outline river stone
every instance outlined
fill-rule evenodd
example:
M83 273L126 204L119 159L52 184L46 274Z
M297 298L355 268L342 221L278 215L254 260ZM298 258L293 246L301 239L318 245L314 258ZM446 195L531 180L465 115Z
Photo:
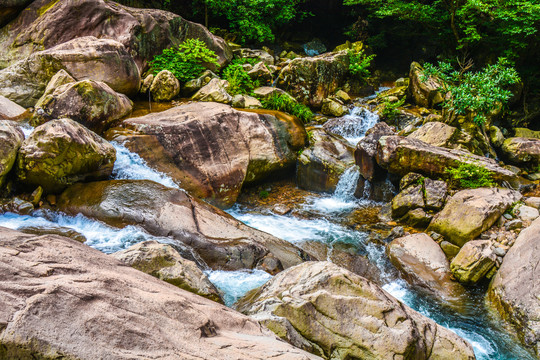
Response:
M496 188L479 188L459 191L448 200L443 210L435 216L429 227L429 231L434 231L444 236L446 240L460 247L461 247L468 241L476 238L483 232L490 228L508 208L521 199L521 194L515 190Z
M447 179L449 176L447 169L452 168L456 168L462 163L468 163L476 166L485 168L492 176L497 181L507 181L511 184L517 182L517 175L509 170L499 166L495 160L480 156L474 155L467 151L454 149L449 149L433 146L419 140L397 136L384 136L379 139L377 147L376 160L379 165L390 172L403 176L410 172L415 172L420 173L431 178L440 178Z
M19 148L20 148L24 139L24 134L17 125L13 122L5 120L0 120L0 190L6 182L6 177L10 172L14 165L17 157Z
M474 359L472 347L460 337L404 305L373 283L368 280L329 262L307 262L280 273L260 288L249 293L237 303L238 309L258 320L283 339L296 346L322 356L327 359L416 359Z
M335 117L341 117L348 113L349 109L340 101L336 99L331 98L327 98L323 100L321 112L322 114Z
M77 231L70 228L58 226L29 226L25 227L22 227L17 230L27 234L40 235L57 235L65 237L72 239L81 243L85 243L87 240L85 236Z
M45 101L50 101L50 98L53 94L56 89L66 84L73 83L77 82L68 72L63 69L61 69L54 75L48 83L43 94L40 98L35 105L35 108L38 109L42 107Z
M300 102L311 107L317 108L321 108L324 99L333 94L339 88L344 85L349 69L349 58L346 51L323 54L315 57L297 58L293 60L281 70L277 81L280 88L285 89L296 99Z
M500 148L503 144L505 140L504 136L502 132L498 127L494 126L490 126L489 129L489 135L490 143L494 146L498 148Z
M424 195L425 205L426 209L431 210L440 210L443 206L447 196L448 191L448 187L445 181L437 180L433 180L429 178L424 178Z
M219 292L204 273L198 268L195 262L183 258L174 247L168 244L163 244L153 241L146 241L133 245L127 249L113 253L112 256L130 266L179 287L183 289L217 302L223 303Z
M273 96L285 95L294 100L296 100L286 92L284 90L274 87L268 86L264 86L254 89L253 93L257 98L261 99L261 101Z
M533 138L540 139L540 131L535 131L525 128L514 128L515 133L515 137L529 138Z
M528 206L532 207L536 209L540 209L540 197L528 197L524 199L524 203Z
M233 50L233 54L237 57L243 59L254 59L258 61L258 62L262 62L266 65L274 65L274 57L266 51L258 49L241 48Z
M128 119L122 124L140 133L132 135L124 135L115 139L132 151L138 153L151 167L169 175L182 184L182 188L199 198L203 198L220 207L228 207L235 203L242 186L260 181L276 174L294 169L298 151L305 146L306 134L303 124L297 118L275 111L257 110L253 112L235 110L229 106L215 103L191 103L181 105L163 112L149 114L142 117Z
M197 78L189 81L185 83L181 90L183 95L189 97L193 95L203 87L209 83L213 79L219 79L219 77L210 70L206 70Z
M420 184L413 186L411 186L402 191L393 198L392 203L392 218L399 218L406 214L410 210L418 208L423 208L425 205L423 194L423 186Z
M259 81L260 84L271 84L272 82L272 74L271 72L263 62L258 62L260 63L255 64L252 69L247 72L251 79L255 81Z
M354 165L353 149L346 140L341 137L331 134L320 128L314 128L308 131L311 134L309 147L305 148L298 158L297 171L297 182L299 187L305 189L314 191L333 192L336 187L341 175L348 168Z
M134 58L137 67L143 72L154 57L162 53L163 49L175 46L189 39L199 39L216 53L219 67L226 65L232 58L232 52L224 40L210 33L204 26L188 21L173 13L155 9L137 9L104 0L81 0L75 1L37 0L27 7L16 20L10 23L0 35L0 68L5 67L35 52L47 49L82 36L93 36L97 38L119 41ZM73 16L73 14L84 14L84 16ZM120 63L123 67L128 64Z
M450 264L440 246L428 235L424 233L420 233L394 239L388 246L388 253L390 260L402 273L409 282L419 287L425 292L456 305L460 305L465 299L465 293L463 287L451 280Z
M114 258L68 238L53 235L37 236L0 228L0 316L0 359L78 359L83 360L106 359L125 360L142 359L172 359L261 360L266 359L303 360L320 358L295 348L280 340L257 322L224 306L181 289L123 264Z
M450 267L455 278L461 283L469 285L473 285L484 278L491 270L495 265L496 255L491 248L492 242L489 240L474 240L466 243L452 261Z
M258 109L263 108L261 102L257 99L251 96L247 95L235 95L232 100L232 106L236 108L249 109Z
M452 147L456 141L460 131L456 128L441 122L428 122L412 133L407 137L410 138L420 140L434 146L443 147Z
M57 202L59 210L71 215L82 214L116 227L123 227L127 225L138 225L153 235L171 237L175 241L193 248L202 259L213 269L231 270L250 269L260 266L271 259L277 260L275 269L265 269L272 274L310 258L308 255L290 243L260 231L251 228L236 220L224 212L180 190L168 188L160 184L144 180L112 180L71 186L60 195Z
M427 214L422 208L416 208L416 209L408 211L405 215L400 221L402 221L408 225L417 228L421 228L425 229L431 221L434 215Z
M131 113L133 105L127 96L116 92L105 83L91 80L84 80L76 82L64 84L57 88L51 93L43 97L38 101L39 107L36 107L31 120L32 126L38 126L50 120L62 118L69 118L100 134L116 121Z
M50 121L36 128L24 142L19 150L17 161L16 173L19 181L28 186L42 186L45 192L53 193L62 191L65 187L76 182L106 178L111 175L116 157L116 151L112 145L80 124L68 118Z
M417 173L413 173L411 172L401 178L399 186L400 191L402 191L408 187L412 185L422 184L425 180L425 178L421 175Z
M420 64L413 62L410 67L409 78L409 91L415 103L422 107L431 108L443 102L444 99L439 89L441 85L437 80L430 76L424 83L423 78L423 69Z
M514 214L518 217L523 221L525 221L529 222L534 220L540 216L539 211L538 209L530 206L525 205L521 205L514 209Z
M138 92L141 80L138 68L134 60L122 44L114 40L98 39L92 36L87 36L74 39L46 50L34 53L28 57L0 71L0 83L4 84L4 88L0 88L0 95L4 95L20 105L28 107L33 106L42 95L51 78L60 70L66 70L75 80L84 80L88 79L104 82L115 91L128 95L133 95Z
M504 155L511 163L518 164L527 164L536 165L540 164L540 139L526 138L510 138L505 140L502 146L502 151Z
M201 88L192 98L193 100L207 102L212 102L228 104L232 104L232 97L228 94L227 89L229 87L229 83L225 80L216 79L212 79L209 83Z
M522 342L536 351L536 355L540 357L540 296L540 284L538 280L540 276L540 217L521 232L515 242L506 255L502 264L490 285L488 292L488 298L492 306L497 309L501 316L512 324L517 331Z
M157 74L153 80L149 90L150 90L151 98L155 101L162 102L170 101L179 95L180 91L180 84L178 80L170 71L166 70L162 70Z
M0 95L0 120L7 120L14 119L20 117L26 113L26 109L5 97Z
M378 142L381 137L395 134L395 130L384 122L378 122L370 129L366 133L364 138L358 142L354 153L355 159L355 163L359 166L361 175L369 181L386 176L386 171L379 167L375 160L375 156L377 152L377 146Z

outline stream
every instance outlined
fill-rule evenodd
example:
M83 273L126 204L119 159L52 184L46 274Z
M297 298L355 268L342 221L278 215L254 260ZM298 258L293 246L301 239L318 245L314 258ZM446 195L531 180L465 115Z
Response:
M379 271L379 284L388 292L412 308L468 340L474 348L477 359L486 360L534 360L533 355L505 330L502 324L493 319L484 306L485 287L471 288L467 303L457 312L434 299L426 296L402 279L386 257L384 243L370 240L369 233L351 225L351 218L367 212L378 214L382 205L363 199L358 199L353 196L359 173L358 169L354 166L344 172L334 194L321 194L302 191L295 201L293 211L286 215L278 215L272 212L272 202L246 201L250 196L241 196L238 203L227 212L248 225L298 245L310 242L326 247L329 255L335 249L346 249L350 253L367 258ZM11 213L0 214L0 226L16 229L28 227L59 227L73 229L87 238L86 244L106 253L122 250L140 241L155 240L166 243L171 239L153 236L136 226L128 226L122 229L114 228L81 215L73 216L39 210L30 215L19 215ZM223 292L226 305L231 306L248 291L261 285L271 279L271 275L259 270L228 271L206 270L209 279ZM117 179L151 180L169 187L181 188L181 184L175 183L171 178L148 167L143 159L120 144L112 143L118 152L113 177ZM347 139L354 146L378 120L377 115L362 107L357 107L343 118L342 126L329 130ZM292 182L285 185L292 191L298 191Z

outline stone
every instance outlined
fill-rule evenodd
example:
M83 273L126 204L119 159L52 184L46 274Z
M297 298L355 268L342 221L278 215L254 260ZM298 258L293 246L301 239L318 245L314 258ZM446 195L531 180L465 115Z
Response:
M125 265L112 257L68 238L52 235L36 236L2 228L0 232L0 319L3 329L0 341L0 357L6 359L54 358L77 359L195 359L199 358L216 359L261 360L271 358L303 360L320 358L286 344L256 321L224 306L186 291Z
M428 108L432 108L442 103L444 99L439 90L441 85L437 79L429 77L426 82L422 81L423 75L423 69L420 64L413 62L410 67L409 80L409 90L412 98L417 105Z
M378 178L382 178L386 176L386 171L384 170L376 163L375 156L377 152L377 146L378 142L381 137L395 134L395 130L384 122L378 122L370 129L366 133L365 137L359 141L354 152L355 162L359 167L361 175L366 179L370 181Z
M154 74L150 74L146 76L142 82L139 92L139 93L144 95L148 95L149 91L154 79Z
M349 109L339 101L331 98L328 98L323 101L322 105L321 114L336 117L341 117L348 113Z
M483 232L490 228L498 219L503 213L522 197L520 193L514 190L497 188L480 188L476 189L460 190L447 201L445 207L434 218L429 227L429 231L434 231L443 235L446 240L460 247L461 247L468 241L476 238Z
M439 180L433 180L426 177L424 180L424 192L425 208L429 210L439 210L443 207L447 197L448 189L446 182Z
M519 205L521 206L517 206L514 210L514 214L522 220L522 221L529 222L534 220L540 216L538 209L536 208L525 205Z
M34 2L23 11L19 17L5 27L5 31L0 34L0 68L8 66L35 52L51 48L55 46L83 36L92 36L100 39L119 41L130 55L131 53L138 68L143 72L148 68L148 62L161 53L164 49L176 46L188 39L199 39L217 54L218 67L222 67L232 60L232 51L223 39L212 34L203 26L186 20L179 16L170 12L154 9L137 9L103 0L58 1L54 3L50 0L39 0ZM82 16L78 22L66 21L76 13L93 16ZM110 86L118 92L127 93Z
M428 214L421 208L417 208L413 210L409 210L405 216L404 215L403 221L409 225L416 228L424 228L428 227L428 226L431 221L433 217L432 215Z
M63 69L61 69L54 75L48 83L43 94L40 98L35 105L35 108L38 109L42 108L42 107L46 101L50 101L50 98L53 94L56 89L62 87L63 85L77 82L68 72Z
M266 65L274 65L274 57L266 51L258 49L240 48L241 49L234 50L233 53L236 57L244 59L255 59L260 62L262 62Z
M497 127L493 125L489 127L489 131L488 133L490 141L491 144L496 147L499 148L502 146L505 140L504 136L501 130Z
M36 227L30 226L26 227L22 227L17 230L21 232L27 234L40 235L38 236L47 235L57 235L69 238L81 243L85 243L87 240L85 236L74 230L70 228L63 227L57 226L49 226L51 227L43 226Z
M508 221L508 222L504 224L504 226L506 230L510 230L521 229L523 226L523 221L519 219L513 219L515 220Z
M525 205L538 209L540 208L540 197L527 197L523 199Z
M154 240L146 241L133 245L127 249L113 253L112 256L124 263L134 268L163 280L185 290L217 302L223 303L219 292L204 273L199 268L195 262L183 258L174 247L168 244L162 244Z
M67 118L52 120L36 128L28 138L22 143L16 163L16 174L19 182L29 186L41 186L46 193L53 193L62 191L67 186L79 181L97 180L109 177L112 173L116 156L116 151L112 145L80 124Z
M123 126L136 132L132 134L123 134L113 138L142 157L150 167L167 174L180 183L184 189L194 196L205 199L215 205L222 207L233 206L243 186L258 182L275 174L294 170L298 151L304 147L307 137L303 124L297 118L277 111L255 110L251 112L236 110L226 105L215 103L191 103L181 105L165 111L125 120Z
M399 187L400 191L402 191L408 187L412 185L416 185L420 184L421 185L424 183L425 179L423 176L417 173L408 173L408 174L402 177L400 181Z
M390 261L401 271L404 276L410 283L419 287L426 293L453 304L458 305L465 300L466 295L463 287L451 280L451 276L450 265L445 254L439 245L428 235L424 233L419 233L395 239L388 246L388 253Z
M351 98L350 97L346 92L342 90L338 90L335 94L335 96L336 98L344 103L348 103L351 102Z
M504 141L501 149L505 157L511 162L515 164L530 164L535 166L540 164L540 139L526 138L509 138Z
M443 240L440 244L440 246L443 251L444 252L448 259L452 259L459 253L460 249L459 247L447 241Z
M327 50L326 46L322 42L320 39L316 38L306 43L302 46L306 55L309 56L314 56L319 55L326 52Z
M7 24L12 20L28 5L33 1L31 0L4 0L2 3L2 7L0 10L0 28Z
M252 69L247 72L251 79L255 81L259 81L259 83L264 84L271 84L272 82L272 74L271 72L263 62L258 62L260 63L255 64Z
M26 109L5 97L0 95L0 120L7 120L16 119L22 116L26 113Z
M540 131L535 131L525 128L514 128L514 137L531 138L540 139Z
M203 87L209 83L213 79L220 79L216 74L209 70L206 70L197 78L189 81L184 84L182 88L182 94L185 96L190 97L192 96Z
M263 108L263 106L259 100L254 97L247 95L235 95L232 100L232 106L236 108L249 109L259 109Z
M14 122L4 120L0 120L0 190L6 182L7 177L14 165L20 148L24 139L24 133L18 128Z
M453 127L441 122L428 122L409 135L408 134L408 138L416 139L435 146L452 148L456 142L459 135L459 131L457 128Z
M277 259L277 268L271 270L272 274L311 258L308 255L289 242L249 227L222 211L180 190L166 187L160 184L146 180L111 180L98 182L76 184L66 189L57 199L57 206L60 211L73 215L82 214L115 227L123 227L129 225L139 226L154 236L170 237L175 244L191 247L200 258L212 269L231 270L254 269L269 259Z
M332 192L334 191L341 175L345 170L354 165L353 149L345 139L329 133L323 129L315 128L308 131L311 135L309 146L303 150L301 154L298 158L297 167L297 183L300 188L313 191Z
M116 92L105 83L91 80L84 80L76 82L64 84L57 88L51 93L40 99L31 119L32 126L38 126L52 120L62 118L69 118L100 134L120 119L130 114L134 104L124 95Z
M419 184L407 188L394 197L392 201L392 218L399 218L406 214L410 210L418 208L423 208L425 204L423 194L423 186Z
M256 97L262 100L264 100L272 96L281 95L286 95L290 97L291 99L295 99L287 93L285 91L275 87L265 86L262 87L256 88L253 92Z
M522 343L534 350L538 357L540 354L540 299L538 295L540 291L540 284L538 280L540 276L540 230L540 219L538 219L520 233L514 244L507 253L498 271L490 285L488 291L487 298L492 307L500 313L501 317L508 321L516 330Z
M227 89L229 84L226 80L212 79L209 83L201 88L192 98L193 100L207 102L215 102L219 103L228 104L232 103L232 96L228 94Z
M280 273L260 288L249 293L239 301L237 308L242 312L260 321L280 337L294 345L328 359L415 359L474 359L472 347L464 340L452 332L440 326L404 305L373 283L366 279L329 262L307 262Z
M292 96L300 102L314 108L321 108L324 99L333 94L339 88L344 85L348 73L349 59L346 51L323 54L315 57L297 58L293 60L282 69L278 77L277 84L280 88L286 89Z
M133 95L138 92L141 80L138 67L134 60L122 44L114 40L98 39L92 36L87 36L74 39L43 51L33 53L26 58L0 71L0 83L5 84L0 90L0 94L6 97L22 106L29 107L34 106L43 95L47 85L53 76L60 70L64 70L77 81L90 80L104 82L115 91L127 95ZM39 0L38 3L45 0Z
M151 97L154 101L161 102L171 101L179 95L180 91L180 84L178 80L170 71L166 70L162 70L157 74L153 80L149 90L150 90Z
M279 215L285 215L293 210L288 206L283 204L277 204L272 208L272 212L273 212Z
M462 248L450 264L450 268L455 278L461 283L468 285L474 285L485 277L495 265L496 255L493 251L491 246L492 242L489 240L475 240L467 242Z
M416 172L431 178L436 178L449 179L448 168L456 168L462 163L468 163L476 166L485 168L492 176L495 181L506 181L511 184L516 183L518 178L516 174L504 168L499 166L495 160L480 156L474 155L464 150L448 149L434 146L418 140L396 136L384 136L379 139L377 146L376 160L379 165L390 172L396 174L403 176L410 172Z

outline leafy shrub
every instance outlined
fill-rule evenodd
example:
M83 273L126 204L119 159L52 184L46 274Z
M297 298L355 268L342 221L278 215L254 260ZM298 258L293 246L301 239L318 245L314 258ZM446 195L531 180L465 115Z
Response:
M290 96L285 94L281 94L274 92L273 94L262 101L263 107L267 109L283 111L295 116L296 116L305 122L309 122L314 116L311 110L305 105L299 103Z
M454 187L469 188L492 187L496 186L496 185L490 172L485 168L475 164L467 163L462 163L456 168L446 169L446 173L448 173L451 178L452 184Z
M228 91L231 95L246 94L252 94L254 89L260 86L258 81L252 80L242 65L248 63L253 65L257 62L256 59L236 59L225 68L222 74L223 78L229 82L229 86Z
M269 197L269 191L265 190L263 190L259 192L259 198L261 199L265 199Z
M168 70L172 72L179 81L183 83L196 78L204 72L206 66L213 64L218 66L217 57L214 51L210 50L203 41L196 39L188 39L177 47L179 48L172 48L164 49L162 54L156 56L150 63L152 72L156 74L162 70Z
M494 65L489 65L477 72L467 71L467 67L472 65L465 66L465 69L455 70L451 64L447 62L439 62L438 67L428 63L425 66L424 76L422 80L426 82L430 75L438 78L442 84L440 90L445 98L444 107L459 115L465 115L470 112L476 116L472 120L481 127L486 121L488 115L501 106L504 106L512 96L511 92L507 87L520 81L518 73L505 58L499 58L498 62Z
M405 102L405 98L402 99L396 102L390 102L387 100L384 101L381 113L382 117L383 117L389 120L394 120L399 114L399 112L398 107L402 106Z
M348 50L349 62L349 70L350 74L359 79L365 81L370 75L369 67L371 66L371 62L375 57L375 55L366 56L363 50L355 51L350 49Z

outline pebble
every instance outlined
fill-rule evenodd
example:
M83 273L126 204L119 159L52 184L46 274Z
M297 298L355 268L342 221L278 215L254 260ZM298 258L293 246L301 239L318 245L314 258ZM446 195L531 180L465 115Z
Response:
M505 224L505 229L507 230L511 230L518 229L523 227L523 221L519 219L515 219L510 221Z
M506 255L506 250L500 247L494 247L493 249L493 253L498 256L503 257Z
M503 214L504 218L509 219L507 220L511 220L513 218L512 215L511 215L507 213Z

